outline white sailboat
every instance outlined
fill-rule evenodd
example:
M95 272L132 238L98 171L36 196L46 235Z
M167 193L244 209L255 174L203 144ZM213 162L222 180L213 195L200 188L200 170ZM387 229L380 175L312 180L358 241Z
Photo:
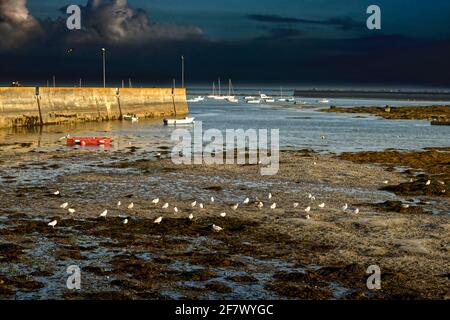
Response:
M236 98L234 94L234 90L233 88L231 79L229 79L229 83L228 96L226 98L227 101L231 103L236 103L240 102Z
M287 100L287 99L283 97L283 89L284 88L280 87L280 98L277 100L280 102L286 102Z
M212 94L207 96L208 98L213 99L216 97L216 93L215 82L213 82L212 93Z

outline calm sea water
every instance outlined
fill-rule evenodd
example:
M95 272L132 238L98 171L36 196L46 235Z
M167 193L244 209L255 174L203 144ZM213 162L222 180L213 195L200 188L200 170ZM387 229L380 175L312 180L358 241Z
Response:
M406 149L420 149L432 146L450 146L450 126L431 126L428 121L400 120L384 120L369 115L339 114L316 112L320 108L326 108L330 105L343 106L425 105L439 104L435 102L405 101L330 99L329 103L325 104L318 103L317 99L299 99L316 108L299 108L295 106L252 105L243 103L233 104L223 101L206 100L202 102L190 104L191 115L203 123L203 129L215 128L220 130L231 129L280 129L280 144L282 148L309 148L322 152L336 152L368 150L382 150L387 148ZM64 143L58 139L65 134L94 136L105 135L111 136L116 140L112 149L118 150L133 146L137 146L150 151L162 146L171 146L170 137L174 127L164 127L161 120L141 120L137 123L123 122L118 121L99 123L86 123L50 126L34 129L0 130L0 144L16 142L32 143L34 147L49 149L61 147ZM326 140L320 137L326 135Z

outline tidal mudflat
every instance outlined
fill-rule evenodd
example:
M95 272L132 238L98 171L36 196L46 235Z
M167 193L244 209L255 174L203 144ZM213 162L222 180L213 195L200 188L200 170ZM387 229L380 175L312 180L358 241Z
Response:
M26 146L10 147L0 154L0 297L4 299L209 299L213 298L266 299L449 299L450 191L448 177L440 177L440 168L448 168L450 157L447 149L431 150L440 154L425 159L430 166L423 167L406 161L420 155L412 151L409 157L392 154L390 163L374 159L364 154L342 155L318 154L309 150L286 151L281 153L279 174L262 178L258 165L184 166L172 164L167 150L161 150L161 158L135 147L120 151L92 150L37 151ZM66 289L67 269L71 264L81 267L81 291ZM381 290L368 290L366 270L371 264L381 267ZM395 189L411 183L425 192L405 192ZM211 228L213 224L224 229L218 233ZM58 224L53 228L47 224L55 219ZM153 223L159 217L163 218L160 224ZM69 203L66 209L61 208L62 203ZM107 217L99 217L107 209ZM231 207L239 202L237 210Z

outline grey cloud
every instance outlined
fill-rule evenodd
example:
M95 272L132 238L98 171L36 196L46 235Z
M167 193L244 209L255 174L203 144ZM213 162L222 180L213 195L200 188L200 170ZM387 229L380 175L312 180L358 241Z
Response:
M81 6L82 14L82 30L69 31L66 26L66 10L67 6L61 9L61 16L55 19L47 19L39 21L28 12L26 0L0 0L0 50L17 48L25 45L29 46L35 38L46 39L48 45L78 45L91 44L114 45L147 45L157 41L173 41L195 39L203 39L203 33L201 29L195 26L184 26L176 24L151 22L145 10L130 7L127 0L88 0L86 6Z
M34 17L30 15L26 5L26 0L0 0L0 34L1 38L0 45L0 50L12 49L17 47L31 39L43 36L43 31L39 23Z
M82 7L82 30L75 32L68 32L66 40L70 43L78 44L91 43L104 43L116 45L121 44L143 44L157 40L183 40L191 38L201 38L203 33L200 28L193 26L184 26L166 23L155 23L151 22L145 11L141 9L134 9L129 6L127 0L89 0L86 6Z

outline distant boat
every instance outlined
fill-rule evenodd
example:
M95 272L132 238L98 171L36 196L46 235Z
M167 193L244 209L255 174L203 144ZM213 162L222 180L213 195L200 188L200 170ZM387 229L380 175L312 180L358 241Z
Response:
M235 98L234 92L234 88L233 88L231 79L229 79L229 84L228 95L225 99L229 102L233 103L237 103L238 101L239 100Z
M186 117L183 119L164 119L164 124L167 125L183 125L192 124L195 122L195 118L191 117Z
M327 99L321 99L317 101L320 103L329 103L329 100Z
M254 100L257 98L253 96L245 96L244 99L244 100L248 101L246 100Z
M137 122L139 119L137 115L126 114L128 115L124 115L122 119L126 121L128 121Z
M287 99L283 97L283 89L284 88L280 87L280 98L277 100L280 102L286 102L287 100Z
M259 99L250 99L246 101L248 104L260 104L261 102L261 100Z
M215 81L214 83L213 81L212 94L207 96L208 98L213 99L216 97L216 96Z
M200 96L197 96L197 97L187 100L187 102L193 103L198 102L200 102L204 100L204 97Z
M275 99L271 98L263 100L267 103L274 103L275 101Z

